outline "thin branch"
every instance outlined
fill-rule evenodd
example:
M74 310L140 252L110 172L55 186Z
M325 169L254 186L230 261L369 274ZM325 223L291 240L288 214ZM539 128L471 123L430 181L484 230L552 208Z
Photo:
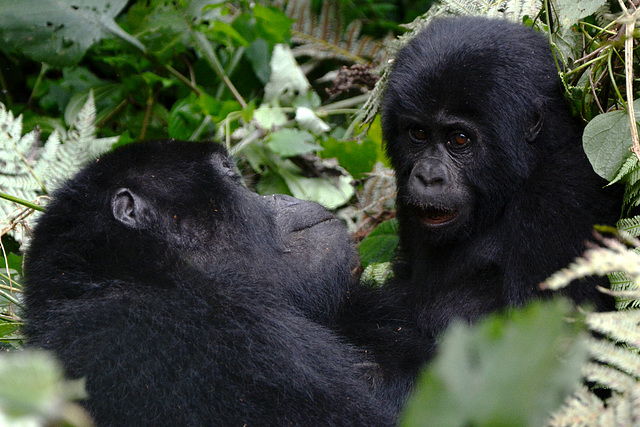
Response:
M640 10L635 10L632 15L624 4L624 0L617 0L624 11L625 15L621 22L625 24L625 39L624 43L625 49L625 75L626 83L627 109L633 145L631 150L640 160L640 143L633 102L633 45L634 39L633 35L636 18Z
M1 192L0 193L0 198L14 202L35 210L40 211L44 211L45 209L43 207L33 203L17 197Z
M204 34L200 32L194 32L193 36L199 49L203 53L205 58L214 71L225 84L237 101L238 101L242 108L246 108L247 104L228 77L226 75L223 68L212 47L211 44Z
M191 81L170 65L163 65L168 71L186 85L199 96L203 95L203 91L198 88L195 83Z

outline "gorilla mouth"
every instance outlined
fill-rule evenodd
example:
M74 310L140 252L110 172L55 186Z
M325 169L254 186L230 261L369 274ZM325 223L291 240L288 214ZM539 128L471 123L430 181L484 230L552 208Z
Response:
M324 223L329 222L337 219L333 215L327 212L328 215L324 217L318 218L309 222L304 221L300 223L295 225L292 232L298 232L310 229Z
M453 211L434 208L427 208L422 210L420 217L425 224L436 226L445 224L450 222L456 218L458 214L458 211Z

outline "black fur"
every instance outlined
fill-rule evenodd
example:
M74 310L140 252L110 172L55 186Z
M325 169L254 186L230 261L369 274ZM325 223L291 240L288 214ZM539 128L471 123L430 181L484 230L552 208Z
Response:
M392 425L390 410L368 392L360 357L325 327L335 323L338 309L347 295L356 259L344 227L328 212L316 204L282 196L260 197L245 188L221 145L172 141L129 144L95 161L57 191L36 228L25 262L27 334L30 344L52 350L62 359L70 377L86 377L89 399L84 403L99 426L224 425Z
M389 156L396 171L398 188L397 206L400 229L400 251L393 285L413 310L420 326L436 336L454 317L472 321L493 310L520 305L533 298L549 296L537 287L540 282L581 254L595 224L613 224L619 216L620 198L617 189L602 189L606 183L594 173L582 149L582 125L570 116L547 40L531 29L507 21L469 17L436 20L400 51L395 61L383 103L383 131ZM565 293L576 302L588 301L598 309L610 308L613 301L596 290L597 279L573 284Z

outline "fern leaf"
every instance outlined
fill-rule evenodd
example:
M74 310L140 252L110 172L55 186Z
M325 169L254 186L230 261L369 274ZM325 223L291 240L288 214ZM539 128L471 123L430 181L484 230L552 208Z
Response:
M391 262L385 262L383 263L376 263L368 265L364 270L361 276L360 280L364 283L376 287L383 286L386 281L391 277L393 277L393 273L392 269Z
M637 156L630 155L622 166L619 170L617 175L614 178L608 185L611 185L621 180L634 169L638 169L639 166Z
M636 237L640 236L640 214L632 218L624 218L618 221L616 225L618 229L622 230L630 234L631 236Z
M55 189L61 182L69 177L89 161L110 148L117 141L119 137L103 138L95 138L96 129L95 124L96 111L93 94L90 93L85 104L79 112L71 129L66 136L66 140L62 142L59 133L54 132L47 141L43 153L34 169L37 174L43 177L49 191Z
M604 334L618 342L623 342L632 347L640 348L640 328L638 327L640 323L640 310L625 310L627 311L592 313L588 314L585 321L591 330Z
M336 59L352 63L367 63L377 56L383 44L383 40L375 40L368 36L361 36L362 22L357 20L352 22L344 30L340 10L340 3L334 0L324 1L319 15L315 16L311 9L310 0L292 0L287 3L286 14L291 18L296 20L292 28L292 41L298 45L292 49L296 57L305 56L318 60Z
M591 354L595 359L608 365L613 366L629 375L634 377L634 380L640 376L640 356L637 351L616 345L610 341L606 340L591 338L589 342L589 349Z
M581 426L591 426L596 425L596 421L600 418L605 409L603 402L583 385L574 395L569 397L565 402L562 408L554 413L549 420L548 425L553 426L570 426L574 427Z
M599 384L601 384L612 390L620 392L624 392L633 388L636 383L636 379L625 374L613 368L607 366L594 363L590 363L583 369L583 374L586 380Z

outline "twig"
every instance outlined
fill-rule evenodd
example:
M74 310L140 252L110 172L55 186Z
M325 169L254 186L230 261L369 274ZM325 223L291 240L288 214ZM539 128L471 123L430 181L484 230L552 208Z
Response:
M247 107L247 103L246 102L226 75L222 66L213 49L212 48L210 43L204 34L200 32L195 32L193 36L200 51L204 54L205 58L214 71L222 81L223 81L234 97L239 103L243 109Z
M636 17L639 13L640 9L636 9L632 15L624 4L624 0L617 0L625 14L623 19L619 21L625 24L625 75L626 83L627 109L633 145L631 150L640 160L640 143L633 102L633 44L634 40L633 35L635 25Z
M6 194L7 193L0 192L0 198L14 202L35 210L40 211L44 211L45 209L43 207L33 203L17 197Z

